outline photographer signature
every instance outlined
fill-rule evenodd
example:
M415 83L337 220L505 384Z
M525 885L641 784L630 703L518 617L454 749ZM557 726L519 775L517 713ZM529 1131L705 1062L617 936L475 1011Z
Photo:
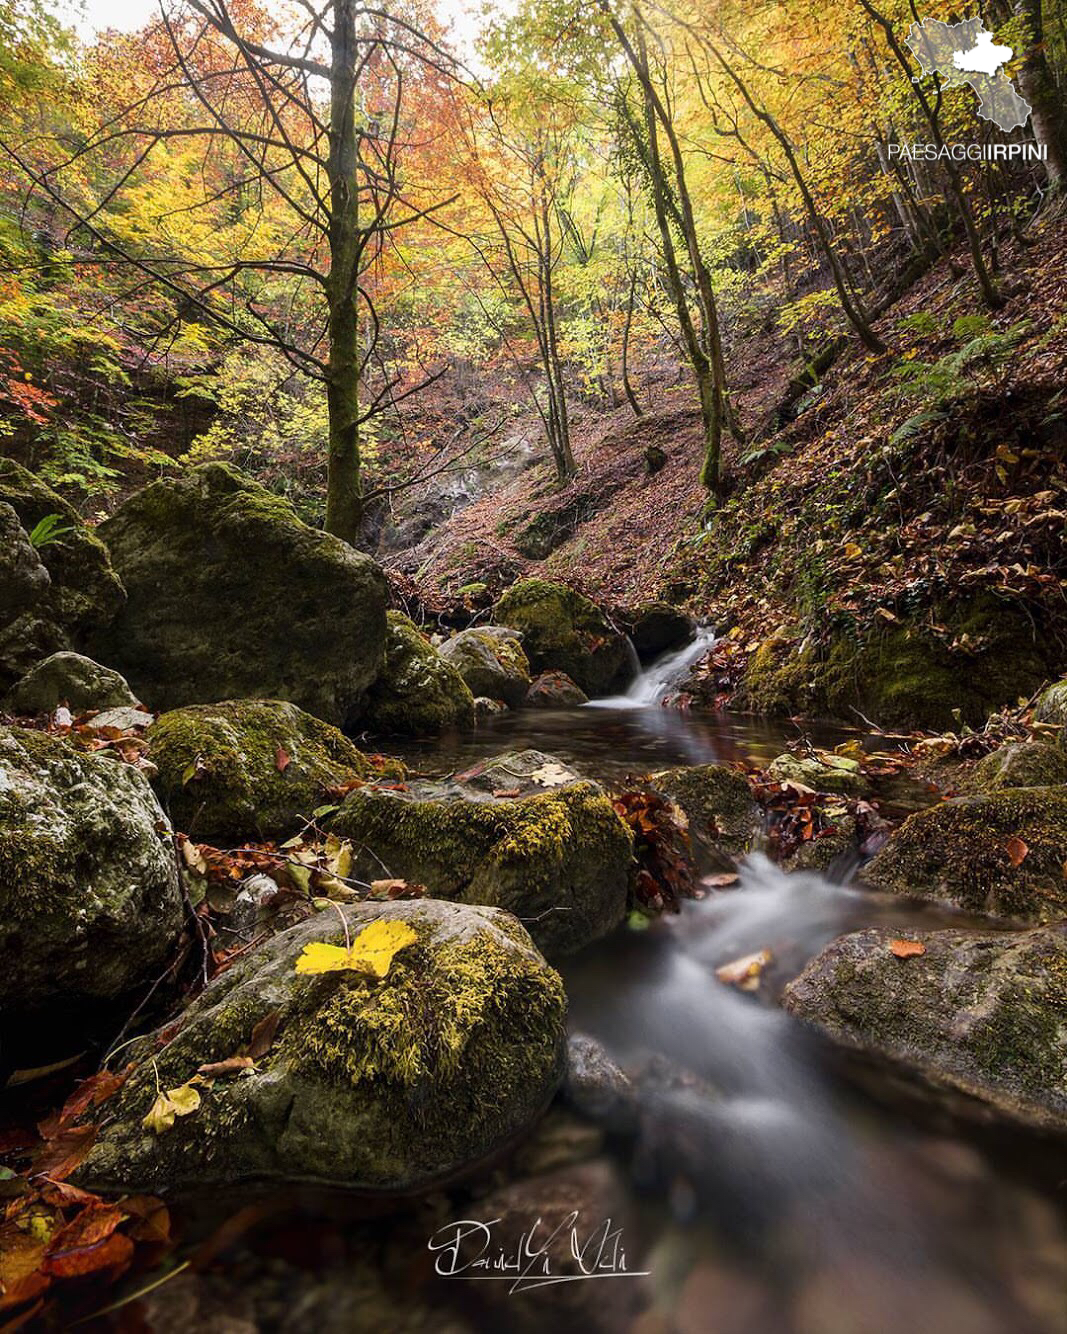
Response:
M613 1228L611 1218L589 1227L581 1222L580 1210L565 1215L554 1228L539 1217L515 1244L500 1245L493 1233L502 1218L485 1221L465 1219L444 1224L429 1238L428 1249L436 1254L435 1271L440 1277L510 1282L510 1294L554 1284L602 1278L643 1277L650 1271L631 1271L627 1265L621 1228Z

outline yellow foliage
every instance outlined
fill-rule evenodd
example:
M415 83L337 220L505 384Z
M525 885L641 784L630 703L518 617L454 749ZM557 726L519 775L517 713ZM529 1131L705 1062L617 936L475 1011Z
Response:
M367 925L349 948L317 942L306 945L296 963L295 970L301 974L319 974L333 971L348 970L358 971L377 978L384 978L388 973L395 955L402 949L416 941L416 932L404 922L379 920Z

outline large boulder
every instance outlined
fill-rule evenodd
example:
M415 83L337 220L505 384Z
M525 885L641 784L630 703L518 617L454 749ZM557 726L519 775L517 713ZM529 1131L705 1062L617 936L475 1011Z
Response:
M640 661L645 665L668 651L679 649L692 642L696 635L696 624L690 616L671 604L659 601L654 601L642 604L623 614L622 621Z
M422 736L435 735L454 729L468 729L474 726L474 706L472 693L454 666L443 658L437 649L407 616L397 611L387 613L388 624L383 667L368 696L359 726L381 734Z
M963 1091L1006 1114L1037 1127L1065 1131L1067 1123L1067 925L1010 933L940 930L911 934L923 952L898 958L900 944L889 930L878 928L847 935L829 945L784 991L784 1007L846 1046L894 1060L934 1084Z
M125 608L99 643L99 655L121 669L148 705L165 710L191 703L255 697L286 699L337 726L356 716L366 691L380 670L385 641L386 582L378 565L337 538L304 525L290 505L224 464L208 464L151 485L133 496L99 529L130 596Z
M1067 680L1063 680L1045 689L1034 704L1033 718L1035 722L1062 728L1067 727Z
M710 764L678 767L651 775L649 781L654 788L670 798L681 808L687 818L691 837L699 843L706 843L736 857L749 851L764 825L745 774L726 766Z
M63 651L51 655L33 666L13 687L6 700L7 707L14 713L30 715L52 712L63 703L76 715L91 710L104 710L137 705L137 700L125 679L117 672L81 654Z
M110 1001L160 973L183 924L183 906L175 861L162 812L143 774L114 758L78 752L58 738L27 730L3 728L0 734L0 1009L8 1019L60 1003L73 1008L81 1001Z
M1055 786L1067 783L1067 749L1039 740L1008 743L982 758L975 767L969 784L977 792L991 792L1010 788Z
M506 627L486 626L463 630L441 645L440 655L455 668L474 696L502 700L510 709L522 705L530 685L530 667L517 632Z
M565 673L589 696L604 696L623 689L636 675L636 656L627 637L614 627L600 608L585 596L564 585L538 579L520 580L504 593L494 609L494 621L521 632L524 648L534 672L559 671Z
M339 800L334 791L355 780L381 775L341 731L287 702L274 700L243 700L187 707L162 714L147 731L151 759L158 769L155 785L175 826L201 841L241 842L252 839L281 838L295 833L322 806Z
M864 796L869 790L869 784L862 772L859 762L854 759L826 752L808 755L797 755L787 752L776 757L768 767L768 774L779 782L793 782L819 792L856 797Z
M89 531L71 505L29 471L9 459L0 459L0 499L6 517L0 521L0 567L13 578L0 580L0 687L10 686L38 660L60 650L86 648L96 633L111 622L126 598L105 546ZM52 537L34 550L28 536L42 520L57 515ZM18 518L13 525L8 507Z
M554 956L572 952L616 927L625 915L632 862L632 836L597 785L573 781L573 774L543 755L531 771L523 776L522 766L507 763L468 782L417 783L402 791L365 787L352 792L332 821L332 830L364 851L355 864L373 875L388 874L426 885L434 897L507 908L522 920L541 949ZM514 795L532 789L537 795Z
M579 707L589 702L588 697L564 672L543 672L533 680L523 702L526 707L542 709L563 709Z
M875 888L947 903L972 912L1032 923L1052 921L1067 916L1067 879L1063 867L1067 856L1067 786L1007 789L987 795L957 798L909 816L860 874L865 883Z
M107 1104L106 1122L77 1179L97 1189L167 1192L183 1188L214 1189L240 1183L326 1183L377 1192L412 1192L452 1176L500 1148L533 1122L563 1077L565 1000L561 980L537 952L525 931L507 913L427 900L360 904L325 913L282 932L221 974L184 1013L178 1033L161 1048L150 1039L130 1053L137 1066L125 1085ZM263 1024L277 1027L271 1045L241 1075L199 1084L200 1106L158 1134L144 1125L160 1091L183 1088L204 1064L224 1061L249 1044ZM362 933L385 925L407 938L380 979L350 967L318 973L297 972L297 961L308 946L359 947Z

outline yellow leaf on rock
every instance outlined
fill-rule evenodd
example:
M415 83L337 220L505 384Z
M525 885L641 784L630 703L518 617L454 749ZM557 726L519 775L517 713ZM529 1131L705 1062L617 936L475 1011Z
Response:
M176 1118L187 1116L198 1110L201 1104L201 1097L199 1092L190 1082L183 1085L158 1094L151 1108L143 1119L142 1126L157 1135L162 1134L173 1127Z
M379 920L370 924L357 936L350 949L317 941L306 945L296 962L295 971L302 974L317 974L342 970L353 970L383 979L388 973L395 955L402 949L416 941L416 932L404 922Z

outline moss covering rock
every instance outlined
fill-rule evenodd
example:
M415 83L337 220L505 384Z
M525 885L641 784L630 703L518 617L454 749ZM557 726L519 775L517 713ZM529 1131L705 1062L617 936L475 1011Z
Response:
M506 627L486 626L463 630L440 646L441 657L455 668L474 696L503 701L510 709L522 705L530 685L530 666L517 632Z
M794 782L818 792L834 793L845 796L864 796L869 790L869 785L861 770L859 762L850 758L825 752L818 755L801 756L785 753L777 757L771 763L767 772L779 782Z
M18 598L26 597L25 577L30 577L35 593L21 608L12 605L12 591L0 592L0 604L18 612L10 619L0 614L0 688L10 686L37 661L59 650L87 648L98 631L111 623L125 601L125 592L104 545L84 524L73 507L33 474L10 459L0 459L0 502L16 514L21 533L16 531L9 518L0 528L0 539L8 552L6 560L23 571L16 583L24 589ZM55 537L38 548L32 560L26 553L29 532L50 515L57 515ZM47 572L47 584L42 580L39 565Z
M524 706L531 708L556 709L580 707L588 702L588 696L564 672L544 672L532 681L524 700Z
M238 842L283 837L296 833L318 807L338 799L330 793L352 780L381 774L340 731L287 702L274 700L242 700L182 708L162 714L147 731L151 759L158 769L155 785L176 827L202 841Z
M762 830L762 818L744 774L727 766L710 764L675 768L650 775L651 784L681 807L688 820L691 837L708 843L735 857L747 852Z
M72 1008L82 1001L109 1001L159 974L183 924L183 904L164 816L143 774L114 758L79 752L55 737L27 730L0 728L0 1008L6 1020L60 1002Z
M99 529L130 595L126 607L97 645L100 657L120 668L147 705L163 710L188 704L239 698L284 698L337 726L356 716L366 691L380 670L385 641L386 582L378 565L337 538L303 525L290 505L226 465L208 464L152 485L133 496Z
M572 952L616 927L625 915L632 862L632 836L600 789L592 783L569 783L529 796L499 799L477 783L419 783L402 792L367 787L351 792L332 822L332 830L358 848L356 865L379 877L383 865L389 874L425 885L434 897L507 908L525 923L538 946L553 956ZM504 791L515 790L518 781L501 774Z
M1011 934L950 930L910 933L925 949L921 955L897 958L890 945L894 932L874 928L845 936L828 946L783 993L785 1009L813 1024L838 1043L896 1061L933 1084L959 1090L1022 1122L1044 1129L1067 1130L1067 927L1060 925Z
M557 671L565 673L589 696L602 696L624 689L636 673L636 656L628 639L611 624L601 609L583 595L564 585L539 579L517 581L498 601L494 610L494 621L521 632L524 649L535 672Z
M137 1065L125 1086L109 1102L99 1138L78 1174L79 1183L100 1189L162 1192L223 1187L240 1182L284 1183L317 1182L381 1192L417 1190L454 1175L502 1146L533 1122L560 1082L565 1062L565 999L561 982L513 918L495 910L427 900L354 906L323 914L279 934L226 970L184 1013L178 1033L160 1049L150 1039L131 1053ZM278 1026L271 1048L249 1073L200 1086L200 1108L158 1136L142 1125L160 1089L177 1088L193 1078L202 1064L226 1059L250 1041L256 1026L276 1014ZM310 944L359 945L360 934L375 922L404 925L416 939L394 955L387 975L378 981L351 969L309 975L296 972L296 961Z
M1067 750L1039 740L1008 743L986 756L976 765L969 784L976 792L992 792L1008 788L1053 786L1067 783Z
M383 668L369 693L359 726L381 734L430 736L454 729L470 729L474 723L474 707L472 693L453 664L448 662L407 616L391 610L387 615L388 624Z
M1060 727L1067 727L1067 679L1049 687L1041 694L1035 704L1033 716L1035 722Z
M989 593L966 602L930 607L923 617L894 623L884 621L862 632L838 627L822 642L810 637L799 644L780 634L770 638L750 657L736 703L757 713L838 717L855 723L857 710L882 726L944 730L961 722L978 727L991 712L1029 696L1047 676L1056 655L1023 608Z
M61 652L51 655L34 666L17 682L7 697L6 705L13 712L28 715L52 712L63 703L76 715L91 710L101 710L136 705L137 701L124 677L113 669L106 667L83 655L72 652Z
M957 798L909 816L860 874L865 883L878 889L944 902L972 912L1032 923L1052 921L1067 915L1067 877L1063 871L1067 853L1067 786L1009 789L986 795Z
M0 503L0 629L6 627L19 615L33 606L46 594L51 582L48 571L21 524L16 512L8 503Z

